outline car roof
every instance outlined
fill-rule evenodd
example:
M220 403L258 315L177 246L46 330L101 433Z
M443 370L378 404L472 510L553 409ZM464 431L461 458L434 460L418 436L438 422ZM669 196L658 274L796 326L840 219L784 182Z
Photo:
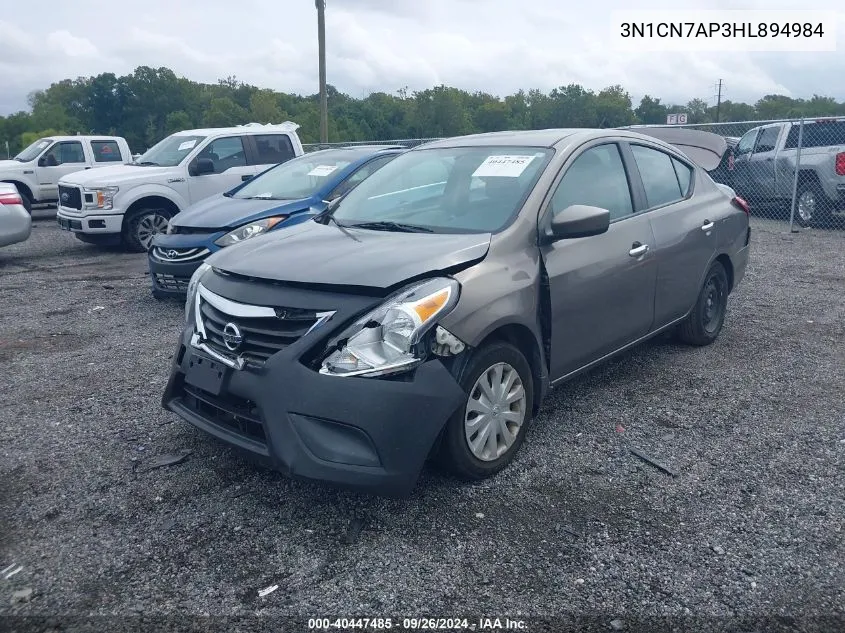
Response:
M420 147L431 148L465 146L487 146L506 145L540 147L552 147L571 135L584 132L584 129L576 128L560 128L560 129L526 130L492 132L467 135L432 141Z
M49 135L37 140L67 141L92 140L115 140L113 141L123 140L122 137L105 135Z
M250 123L231 127L211 128L203 128L184 130L174 133L174 136L209 136L223 134L230 134L234 133L241 134L291 133L296 131L300 126L293 122L288 121L278 124L270 124Z
M327 148L311 151L303 155L303 158L320 155L328 153L347 152L353 155L355 159L360 159L381 154L398 154L408 150L400 146L374 146L368 145L366 146L354 146L331 148Z

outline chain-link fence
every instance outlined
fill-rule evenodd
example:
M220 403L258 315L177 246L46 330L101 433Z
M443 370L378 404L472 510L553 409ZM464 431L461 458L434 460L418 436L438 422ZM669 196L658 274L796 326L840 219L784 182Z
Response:
M803 227L830 229L845 229L845 117L814 118L698 124L664 127L680 127L711 132L726 137L728 149L721 163L711 174L715 181L730 185L739 195L747 200L754 214L787 221L791 230Z

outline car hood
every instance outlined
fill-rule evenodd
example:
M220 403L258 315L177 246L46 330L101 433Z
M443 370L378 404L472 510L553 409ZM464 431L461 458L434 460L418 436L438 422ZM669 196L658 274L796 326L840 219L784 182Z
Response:
M354 229L342 230L334 224L325 225L314 221L307 221L221 250L211 256L207 261L210 265L235 274L274 281L339 286L353 286L387 289L404 281L430 273L463 267L480 260L488 253L491 234L441 234L407 233Z
M169 179L181 178L181 171L177 168L171 167L139 166L125 165L121 164L112 166L74 172L61 178L60 183L89 187L97 187L114 186L160 182L165 185Z
M291 214L309 208L312 199L306 199L289 201L274 200L242 199L227 197L221 194L200 201L174 216L171 221L171 225L195 228L214 229L240 226L248 222L278 214Z
M5 173L13 172L20 173L24 168L32 169L32 163L23 163L19 161L15 160L0 160L0 172L7 172Z

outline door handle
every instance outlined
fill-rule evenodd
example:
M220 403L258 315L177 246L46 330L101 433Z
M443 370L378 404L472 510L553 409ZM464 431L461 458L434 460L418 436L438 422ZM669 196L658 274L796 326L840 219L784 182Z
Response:
M629 252L630 257L639 257L647 253L650 247L646 244L642 244L636 241L632 246L631 250Z
M711 230L714 226L714 222L707 220L705 220L705 221L701 228L703 231L707 231Z

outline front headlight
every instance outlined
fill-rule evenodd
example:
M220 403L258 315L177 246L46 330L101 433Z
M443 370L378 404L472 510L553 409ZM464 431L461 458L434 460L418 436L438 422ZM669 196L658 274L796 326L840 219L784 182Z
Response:
M200 279L211 267L208 263L203 262L193 274L189 281L185 307L185 315L186 323L190 322L191 317L196 297L198 287Z
M224 247L232 245L266 232L287 218L287 216L282 215L259 220L239 227L216 240L215 244L219 246Z
M111 210L114 205L114 197L119 190L118 186L109 186L111 187L93 188L85 188L83 193L93 194L93 202L86 202L86 206L90 208L94 208L106 210Z
M379 376L408 370L423 360L418 345L424 334L455 307L459 297L460 285L452 278L438 278L411 285L394 295L377 308L358 320L341 335L342 346L330 353L323 362L319 373L338 376Z

